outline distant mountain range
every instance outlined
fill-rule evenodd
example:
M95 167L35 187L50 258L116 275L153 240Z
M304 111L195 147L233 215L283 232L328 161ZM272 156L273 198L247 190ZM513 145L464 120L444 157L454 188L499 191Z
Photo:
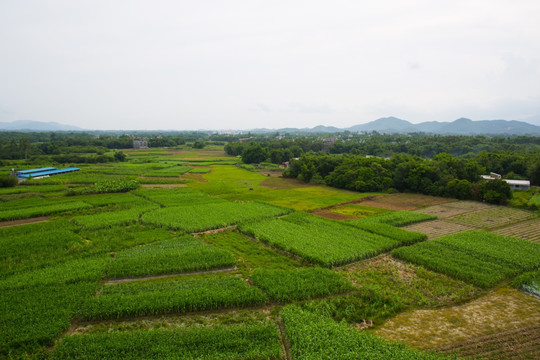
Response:
M66 125L54 122L44 122L29 120L17 120L19 121L7 122L0 122L0 131L81 131L85 129L74 126Z
M284 133L333 133L346 131L357 132L369 132L376 131L382 133L421 133L449 135L540 135L540 126L533 125L522 121L490 120L473 121L466 118L461 118L451 122L440 122L434 121L415 124L409 122L395 117L387 117L363 124L355 125L350 127L341 129L334 127L329 127L320 125L313 128L296 129L292 128L276 129L255 129L250 131L255 132L274 132L276 131Z
M266 133L271 132L308 134L327 133L336 133L345 131L358 132L369 132L376 131L382 133L420 133L450 135L529 135L540 136L540 127L523 121L493 120L487 120L475 121L465 118L461 118L451 122L441 122L433 121L416 124L394 117L385 117L363 124L356 125L346 128L341 128L320 125L312 128L292 128L270 129L263 128L249 130L253 133ZM8 123L6 122L0 122L0 131L90 131L74 126L66 125L54 122L43 122L28 120L21 120Z

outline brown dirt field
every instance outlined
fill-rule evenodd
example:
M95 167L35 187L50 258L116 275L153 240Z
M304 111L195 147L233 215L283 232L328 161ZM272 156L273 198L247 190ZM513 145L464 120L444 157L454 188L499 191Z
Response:
M535 242L540 242L540 219L534 219L532 220L523 222L505 227L494 230L494 232L502 235L520 238L528 240Z
M356 203L366 206L392 210L415 210L429 206L455 201L454 199L443 198L419 194L397 193L366 198Z
M314 216L315 215L326 218L336 220L342 220L357 219L356 217L326 210L322 209L318 209L311 212Z
M427 235L429 239L433 239L441 236L453 234L466 231L475 229L474 227L446 221L442 220L433 220L410 225L402 228L405 230L419 232Z
M480 359L513 359L517 360L526 359L538 359L540 352L540 323L532 325L480 337L461 342L451 344L437 349L440 352L446 354L456 352L462 357Z
M144 184L140 186L143 188L151 188L149 189L156 188L172 188L187 187L187 185L185 184Z
M3 227L19 226L20 225L30 224L44 222L51 220L48 217L44 216L43 217L39 217L26 219L15 220L7 221L0 222L0 228Z
M540 323L540 300L514 289L504 287L492 291L482 297L465 304L451 307L433 310L413 310L402 313L384 323L380 328L376 329L374 333L384 338L404 342L414 347L422 349L433 349L461 341L465 341L480 336L489 335Z
M473 226L481 228L495 228L529 219L532 217L536 217L536 214L523 210L500 206L496 206L488 209L473 212L462 215L459 215L449 219L449 221L460 223L460 224Z
M497 207L494 205L492 205L480 202L474 201L457 201L450 203L446 204L446 206L456 208L472 211L482 210Z
M282 171L280 170L269 170L267 171L263 171L259 173L264 176L277 177L281 177L282 175Z
M428 207L417 211L419 212L434 215L440 219L444 219L471 212L472 210L463 209L455 207L451 207L444 205L436 205L434 206Z

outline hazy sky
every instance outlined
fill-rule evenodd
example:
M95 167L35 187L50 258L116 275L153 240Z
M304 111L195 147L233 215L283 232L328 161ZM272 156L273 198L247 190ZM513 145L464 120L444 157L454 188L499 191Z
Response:
M0 122L26 119L57 122L88 128L111 129L241 129L315 126L320 124L345 127L392 115L415 123L432 120L447 121L466 116L474 120L535 118L540 125L540 1L536 0L411 0L337 1L253 0L245 1L165 0L143 1L91 0L1 0L0 5Z

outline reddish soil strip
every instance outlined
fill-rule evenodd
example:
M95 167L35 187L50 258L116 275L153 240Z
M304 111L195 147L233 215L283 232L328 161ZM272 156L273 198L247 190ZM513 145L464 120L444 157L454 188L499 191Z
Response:
M349 215L342 214L326 210L321 209L317 209L311 212L311 214L330 219L336 220L340 220L357 219L356 217Z
M365 198L355 203L365 206L380 208L391 210L415 210L429 206L451 202L456 200L453 199L417 194L397 193L399 194L391 194Z
M475 229L474 227L446 221L442 220L433 220L419 223L403 227L404 230L419 232L427 235L428 239L432 239L447 235L453 234L470 230Z
M187 187L187 185L185 184L144 184L140 186L143 188L151 188L149 189L156 188L174 188Z
M536 242L540 242L540 219L535 219L533 220L527 221L494 230L494 232L502 235L520 238Z
M209 274L213 273L228 272L236 270L236 265L235 267L213 270L193 272L183 273L171 274L151 276L146 277L134 278L130 278L110 280L106 281L107 284L116 284L120 283L129 282L149 280L157 279L174 277L186 275Z
M50 220L48 217L44 216L43 217L39 217L26 219L15 220L7 221L0 222L0 228L3 227L7 227L23 225L36 223L45 222Z
M446 354L456 352L462 357L470 357L476 359L514 359L518 360L525 359L537 359L540 353L540 324L534 324L534 325L523 327L484 336L478 337L468 340L447 345L436 349L441 352Z

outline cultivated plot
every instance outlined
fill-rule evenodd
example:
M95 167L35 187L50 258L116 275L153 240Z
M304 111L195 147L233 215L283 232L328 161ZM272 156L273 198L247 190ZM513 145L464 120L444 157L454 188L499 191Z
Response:
M458 233L475 229L474 227L470 226L442 220L433 220L420 223L409 225L402 229L409 231L422 233L427 235L428 239L432 239L447 235Z
M430 310L413 310L402 313L384 323L380 328L376 329L374 333L387 339L401 341L418 348L425 349L434 349L460 341L464 341L481 336L494 334L517 328L540 323L540 300L516 290L508 288L500 288L480 298L466 304L446 308Z
M494 232L502 235L520 238L536 242L540 242L540 219L535 219L526 221L501 228L494 230Z
M534 325L525 326L492 334L477 337L467 340L450 344L437 348L438 352L447 354L454 353L458 353L460 357L482 360L533 360L537 359L540 352L540 324L532 324Z
M417 194L397 193L395 194L383 195L366 198L358 202L358 204L369 207L380 208L390 210L415 210L430 206L451 202L453 199Z
M460 224L473 226L479 228L493 228L516 222L525 220L537 216L533 213L528 211L504 207L496 207L488 209L475 212L456 216L449 219L449 220Z

